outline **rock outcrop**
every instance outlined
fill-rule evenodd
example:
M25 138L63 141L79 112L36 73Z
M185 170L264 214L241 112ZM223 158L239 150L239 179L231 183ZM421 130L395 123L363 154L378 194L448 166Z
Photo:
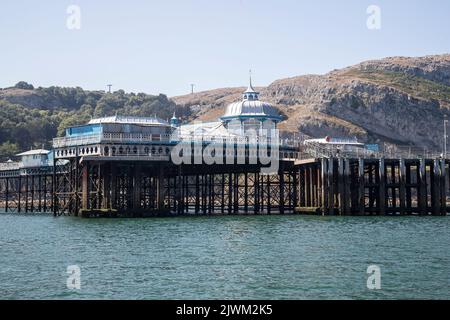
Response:
M365 142L412 146L421 148L440 149L443 142L443 124L444 116L450 117L450 54L412 58L396 57L364 62L357 65L333 71L324 75L308 75L279 80L261 89L261 99L274 103L285 117L279 128L293 132L301 132L312 137L335 136L355 136ZM196 119L209 120L215 119L222 114L226 105L239 98L243 88L228 88L197 93L193 95L174 97L176 103L195 108Z

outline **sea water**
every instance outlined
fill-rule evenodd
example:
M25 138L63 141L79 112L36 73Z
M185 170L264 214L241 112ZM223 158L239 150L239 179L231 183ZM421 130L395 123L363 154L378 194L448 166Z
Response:
M450 217L329 217L307 216L233 216L125 219L86 219L70 217L55 217L44 214L14 214L0 213L0 299L420 299L450 299ZM371 265L379 268L379 289L370 289L371 273L366 273ZM72 282L74 266L79 272L77 280Z

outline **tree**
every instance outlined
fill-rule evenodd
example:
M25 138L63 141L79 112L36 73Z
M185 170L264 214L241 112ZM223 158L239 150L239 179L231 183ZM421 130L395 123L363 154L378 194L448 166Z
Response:
M12 103L5 99L0 98L0 146L4 146L0 150L0 157L9 156L29 149L33 147L50 146L54 137L64 135L66 127L85 124L93 117L120 115L143 116L151 117L155 115L164 119L169 119L176 108L177 116L187 118L191 112L189 107L178 106L164 95L150 95L143 93L134 94L119 90L111 94L100 91L85 91L81 88L54 87L36 88L29 99L16 99L21 102ZM34 89L31 84L21 81L14 87L29 90ZM18 94L9 88L11 95Z
M14 156L21 151L18 145L8 141L1 144L0 145L0 161L6 161L10 158Z
M17 83L14 87L16 88L28 90L33 90L34 88L34 86L24 81L21 81Z

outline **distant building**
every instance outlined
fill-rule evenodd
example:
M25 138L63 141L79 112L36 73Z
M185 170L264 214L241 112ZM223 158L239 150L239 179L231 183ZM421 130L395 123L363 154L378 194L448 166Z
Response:
M156 145L170 143L170 137L173 130L172 126L165 120L155 117L141 117L119 116L115 116L93 119L84 125L67 128L65 137L54 139L53 144L56 151L56 157L76 156L76 150L75 146L79 146L78 151L78 156L105 156L107 157L125 155L144 155L169 154L169 149L160 150Z
M251 131L255 132L259 135L270 135L271 130L276 129L277 125L282 119L277 110L271 104L259 100L259 93L253 88L251 80L247 89L243 94L243 98L241 101L232 103L228 106L224 115L220 118L224 125L227 129L238 134L245 134Z
M370 144L372 145L367 145L358 141L356 138L333 138L328 136L324 138L312 139L308 139L304 141L304 145L307 147L319 149L322 148L330 151L334 154L345 153L364 153L369 155L374 153L378 151L378 145Z
M277 125L282 119L276 108L269 103L265 102L259 100L259 93L254 89L250 77L250 82L248 88L242 95L242 100L230 104L227 107L224 115L214 122L207 122L182 125L179 130L181 138L195 137L214 138L228 138L233 137L238 138L251 135L259 136L266 136L270 137L273 132L277 127Z
M358 142L357 138L333 138L329 136L324 137L326 138L310 139L305 140L305 144L312 143L325 145L334 146L340 146L343 148L364 148L364 143Z
M51 171L53 164L53 152L48 150L42 149L37 149L35 150L31 150L15 155L19 158L16 162L10 159L6 162L0 163L0 177L15 176L35 172L38 170L47 172Z
M104 159L117 160L122 157L133 157L137 160L169 161L172 147L181 141L191 140L198 141L205 145L221 139L225 139L236 144L248 144L253 142L249 136L259 137L266 136L271 138L271 143L278 142L278 134L275 142L272 135L282 119L277 110L270 104L259 100L259 93L253 87L250 79L249 86L242 96L242 100L232 103L228 106L224 115L214 122L184 124L180 124L179 120L174 113L172 118L168 121L155 117L145 117L115 116L93 119L86 124L67 128L65 137L53 139L53 144L56 158L85 157L100 157Z
M38 149L34 150L31 150L15 155L21 158L20 163L20 167L23 168L44 167L53 165L52 162L53 158L52 157L51 151L43 149Z

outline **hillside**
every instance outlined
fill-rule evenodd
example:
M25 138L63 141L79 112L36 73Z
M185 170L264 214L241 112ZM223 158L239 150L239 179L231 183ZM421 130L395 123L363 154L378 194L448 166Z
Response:
M450 116L450 54L421 57L416 58L396 57L364 62L341 70L335 70L324 75L308 75L278 80L261 90L261 99L272 102L287 119L279 127L291 131L299 131L305 134L316 137L328 135L337 136L356 136L364 142L384 142L397 145L406 145L424 148L441 148L443 141L443 123L444 115ZM179 104L192 107L199 110L196 114L199 120L210 120L223 113L226 105L233 100L237 100L242 88L228 88L208 91L186 96L174 97L173 100ZM232 92L233 96L225 97L225 93ZM215 97L221 97L217 102Z
M0 89L0 161L5 160L18 152L41 147L50 148L52 138L62 135L66 127L85 123L94 117L118 114L122 115L151 116L155 115L165 119L170 118L176 108L179 116L185 119L190 117L190 108L178 107L164 95L155 95L127 93L121 90L111 93L106 93L102 91L86 91L80 88L63 88L59 87L41 88L34 89L32 85L20 81L15 87Z
M307 75L278 80L265 87L256 88L261 92L261 99L273 103L285 117L279 128L287 131L300 132L313 137L334 136L355 136L366 142L418 147L439 150L443 142L443 120L445 115L450 116L450 54L410 58L406 57L394 57L378 60L368 61L323 75ZM168 99L165 95L150 95L142 93L125 93L122 89L112 93L101 91L87 91L80 88L64 88L58 87L36 88L25 82L21 82L13 87L0 89L0 161L18 152L34 147L50 147L51 139L62 134L65 127L87 122L93 117L116 114L143 116L158 116L165 119L171 117L174 110L185 121L198 120L207 121L214 120L221 116L229 103L241 99L241 94L245 87L216 89Z

